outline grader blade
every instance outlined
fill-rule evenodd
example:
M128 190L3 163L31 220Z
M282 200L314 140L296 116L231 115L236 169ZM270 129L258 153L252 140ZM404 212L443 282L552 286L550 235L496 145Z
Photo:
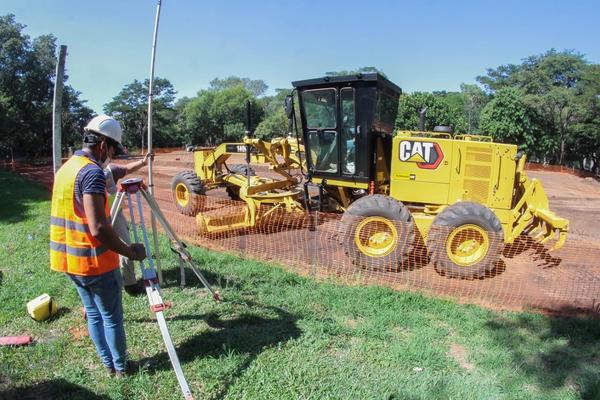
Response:
M248 227L246 220L247 211L245 207L236 212L225 214L219 214L211 215L207 213L201 213L197 214L196 219L199 234L220 233Z

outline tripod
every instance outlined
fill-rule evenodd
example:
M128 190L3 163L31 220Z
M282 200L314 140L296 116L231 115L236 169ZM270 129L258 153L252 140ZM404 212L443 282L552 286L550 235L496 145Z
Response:
M121 209L124 198L127 197L130 218L133 235L135 242L139 242L139 238L134 211L132 196L135 196L135 202L139 218L139 225L146 249L147 261L140 261L142 276L151 311L155 314L172 365L181 389L186 400L193 400L192 395L184 375L176 352L167 327L163 312L170 304L163 302L153 258L151 254L142 206L142 196L150 209L153 216L158 220L171 242L171 249L179 255L179 259L181 279L181 285L185 286L185 274L184 265L188 266L212 295L215 302L220 300L220 293L214 290L205 278L192 262L192 258L184 243L180 241L167 221L152 195L148 192L142 178L125 179L121 184L111 210L112 221L113 225L117 216L117 211ZM158 247L154 251L159 252Z

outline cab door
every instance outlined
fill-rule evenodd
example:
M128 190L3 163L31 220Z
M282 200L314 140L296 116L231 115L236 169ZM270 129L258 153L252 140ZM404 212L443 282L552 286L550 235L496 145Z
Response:
M324 88L320 89L306 90L301 92L304 111L307 136L307 141L309 150L307 155L309 164L309 169L317 175L339 175L339 152L340 154L338 127L337 90L334 88Z
M342 176L354 176L356 172L357 130L356 119L355 94L355 89L351 87L347 87L340 90L340 132L340 166Z

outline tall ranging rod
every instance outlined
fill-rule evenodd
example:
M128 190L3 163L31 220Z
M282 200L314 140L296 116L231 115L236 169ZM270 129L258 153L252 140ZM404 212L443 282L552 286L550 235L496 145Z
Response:
M147 124L148 128L148 136L147 145L148 153L152 153L153 149L152 131L153 127L153 121L152 110L154 90L154 76L156 49L159 22L161 5L161 0L157 0L156 14L155 19L153 37L151 56L148 96L148 120ZM156 220L153 214L151 217L151 222L154 250L156 257L156 268L157 270L159 283L163 283L162 271L160 263ZM154 195L153 172L153 160L150 156L148 163L148 187L150 194Z
M252 139L253 135L251 129L251 104L250 100L247 100L246 105L246 130L245 134L248 139ZM246 171L247 183L249 187L251 182L250 172L251 150L250 145L246 143L246 155L245 159L246 163Z

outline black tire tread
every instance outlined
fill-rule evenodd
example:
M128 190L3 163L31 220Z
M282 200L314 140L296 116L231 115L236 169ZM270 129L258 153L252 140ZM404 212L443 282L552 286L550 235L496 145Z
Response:
M185 215L194 216L201 210L203 203L203 197L206 193L206 188L195 172L191 170L185 170L178 173L172 178L171 187L173 199L178 210ZM179 183L183 183L187 188L190 193L190 200L185 207L179 205L176 200L175 188Z
M410 212L406 206L399 201L386 195L374 195L362 197L353 202L341 218L340 233L346 255L351 258L354 263L364 267L379 269L389 267L393 265L394 269L406 261L407 256L412 252L415 241L415 226ZM386 256L375 258L367 256L357 249L354 243L354 235L355 229L361 217L368 217L371 216L382 216L386 218L401 222L405 222L408 230L402 233L398 240L398 245L396 249Z
M235 201L240 200L239 193L239 188L235 186L226 186L226 192L228 195L230 199Z
M246 176L248 170L250 176L256 176L256 173L254 169L250 166L246 164L235 164L233 165L228 167L229 172Z
M434 220L428 233L427 245L434 268L443 274L451 278L473 279L482 277L493 268L500 256L503 245L503 229L499 220L492 210L482 204L473 202L458 202L444 209ZM452 227L456 227L468 223L475 224L490 232L491 246L487 256L479 263L470 267L461 267L454 264L447 256L445 243Z

